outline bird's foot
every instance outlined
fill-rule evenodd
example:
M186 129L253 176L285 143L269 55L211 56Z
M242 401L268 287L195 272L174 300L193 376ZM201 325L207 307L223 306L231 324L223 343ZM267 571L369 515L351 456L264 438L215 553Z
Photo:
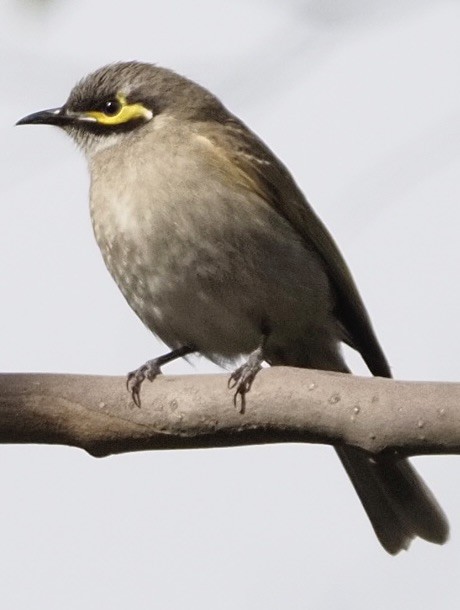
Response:
M261 369L263 360L264 360L262 346L253 351L249 356L248 360L239 367L233 372L231 374L228 381L228 389L235 389L233 400L235 407L238 407L239 402L239 410L242 415L245 411L246 401L246 395L250 390L253 382L257 374Z
M146 377L149 381L153 381L162 372L160 367L178 358L186 356L196 351L193 347L185 345L177 348L168 353L153 359L149 360L139 368L129 373L127 377L126 384L127 388L130 393L135 404L139 407L141 406L140 393L141 386Z
M161 363L159 362L160 358L155 358L148 361L137 369L127 374L126 386L136 406L141 407L140 392L142 384L145 379L152 381L161 373Z

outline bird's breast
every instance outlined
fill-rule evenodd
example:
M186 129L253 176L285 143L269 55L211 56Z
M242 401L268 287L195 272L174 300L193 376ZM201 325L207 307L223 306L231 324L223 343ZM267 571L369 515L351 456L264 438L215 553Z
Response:
M106 264L129 304L146 325L170 346L189 343L203 353L230 357L251 351L259 343L263 324L283 325L294 334L313 319L329 314L329 285L320 263L307 249L294 229L258 195L228 181L219 168L203 164L202 157L189 150L182 155L179 148L152 160L124 158L117 171L109 174L104 163L92 174L91 197L91 215L95 235Z

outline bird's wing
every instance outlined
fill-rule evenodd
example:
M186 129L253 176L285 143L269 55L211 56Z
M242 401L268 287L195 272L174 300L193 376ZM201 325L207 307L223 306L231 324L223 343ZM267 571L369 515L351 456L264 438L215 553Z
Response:
M202 129L197 124L197 132L214 147L215 153L229 162L239 176L241 182L246 183L248 187L256 190L261 197L289 222L305 241L308 247L315 250L323 260L326 271L336 295L336 304L335 313L345 332L346 342L360 352L373 375L391 377L391 371L374 332L366 310L353 279L343 258L331 235L308 203L287 169L260 140L243 123L231 116L224 124L217 122L206 122Z

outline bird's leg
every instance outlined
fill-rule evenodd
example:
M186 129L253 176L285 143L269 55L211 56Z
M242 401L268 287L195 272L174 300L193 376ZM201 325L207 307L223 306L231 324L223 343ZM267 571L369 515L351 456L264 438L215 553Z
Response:
M189 346L182 346L168 353L148 361L137 369L128 373L126 382L127 388L130 393L135 404L139 407L141 406L140 393L141 386L146 377L149 381L153 381L161 372L161 367L166 364L176 359L192 353L196 350Z
M265 334L260 344L249 356L246 362L231 373L228 382L229 389L235 389L233 400L235 407L240 403L239 409L241 414L245 413L246 399L246 395L250 390L257 373L261 370L264 359L264 350L267 337Z

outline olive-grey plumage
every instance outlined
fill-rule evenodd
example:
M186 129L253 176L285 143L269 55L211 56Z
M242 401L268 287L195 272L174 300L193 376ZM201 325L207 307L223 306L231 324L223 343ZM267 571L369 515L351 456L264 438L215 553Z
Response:
M134 61L106 66L82 80L72 91L63 108L27 116L21 123L51 123L64 128L86 152L91 176L90 206L93 228L105 262L126 299L143 323L170 347L172 352L141 367L129 377L135 398L145 375L152 380L162 364L195 351L217 362L233 361L242 354L251 354L249 361L231 376L242 401L263 359L271 365L286 365L349 372L339 347L343 341L359 351L373 374L390 378L391 372L352 277L331 236L307 202L289 172L257 136L225 108L219 100L202 87L166 69ZM448 525L441 508L408 461L389 457L372 457L357 448L342 446L336 448L383 546L392 554L406 547L415 535L440 544L448 538Z

